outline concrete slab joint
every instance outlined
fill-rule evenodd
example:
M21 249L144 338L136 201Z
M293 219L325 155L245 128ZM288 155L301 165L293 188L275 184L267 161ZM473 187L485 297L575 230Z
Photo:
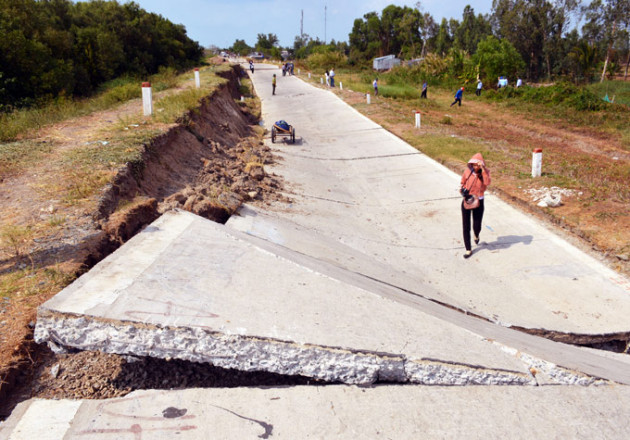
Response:
M208 363L223 368L231 368L247 371L264 371L287 375L301 375L329 382L340 382L348 384L371 384L375 382L408 383L428 385L539 385L534 375L516 371L507 371L430 359L418 359L412 360L401 354L383 353L321 346L247 336L219 333L207 328L191 327L163 327L126 322L116 322L43 312L41 310L35 332L35 341L73 349L96 350L124 355L145 356L167 359L173 358L191 361ZM545 375L549 383L590 385L596 380L586 376L576 374L534 358L522 356L521 360Z

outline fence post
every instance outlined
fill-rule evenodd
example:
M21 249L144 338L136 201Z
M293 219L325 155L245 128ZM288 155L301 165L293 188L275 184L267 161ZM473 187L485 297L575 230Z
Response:
M532 177L540 177L542 173L542 148L538 148L533 150L532 159Z
M150 82L143 82L142 85L143 110L144 116L148 116L152 115L153 110L152 101L152 90Z

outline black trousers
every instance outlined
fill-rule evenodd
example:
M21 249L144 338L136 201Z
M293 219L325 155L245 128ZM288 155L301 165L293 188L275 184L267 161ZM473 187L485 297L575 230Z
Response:
M427 96L427 90L425 89L426 90L422 90L421 94L421 98L425 98L426 100Z
M455 98L455 101L450 105L452 106L456 104L457 102L460 107L461 105L461 99L459 98Z
M461 206L463 234L464 242L466 250L471 250L471 239L470 235L471 223L471 215L472 217L472 226L475 236L479 237L480 233L484 211L484 199L480 199L478 207L471 210L465 209L463 205L463 200Z

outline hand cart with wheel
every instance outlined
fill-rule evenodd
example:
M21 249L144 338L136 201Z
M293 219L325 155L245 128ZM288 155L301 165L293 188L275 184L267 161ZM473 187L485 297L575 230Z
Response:
M274 144L277 137L284 137L290 139L291 143L295 143L295 128L282 120L277 122L272 126L271 135L271 139Z

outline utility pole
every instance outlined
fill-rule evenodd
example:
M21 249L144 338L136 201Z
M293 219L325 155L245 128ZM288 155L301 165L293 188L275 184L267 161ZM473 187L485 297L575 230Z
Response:
M325 33L324 44L328 43L327 42L327 5L325 5Z
M300 37L302 40L304 35L303 28L303 8L301 11L301 18L300 33Z

